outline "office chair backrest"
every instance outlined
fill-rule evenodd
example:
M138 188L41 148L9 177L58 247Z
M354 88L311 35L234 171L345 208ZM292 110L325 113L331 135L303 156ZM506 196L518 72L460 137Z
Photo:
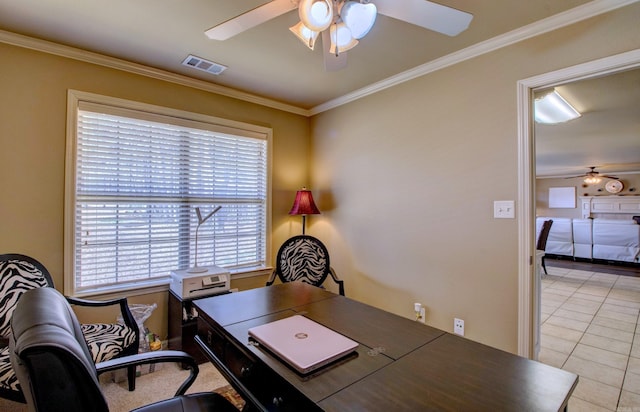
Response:
M553 223L553 220L546 220L545 222L544 220L537 242L536 249L541 251L545 251L546 247L547 241L551 227Z
M34 406L37 411L54 412L80 412L85 411L108 412L108 405L101 391L92 357L83 336L79 322L65 298L53 288L39 288L25 292L14 312L11 322L12 336L10 340L12 364L23 389L28 404Z

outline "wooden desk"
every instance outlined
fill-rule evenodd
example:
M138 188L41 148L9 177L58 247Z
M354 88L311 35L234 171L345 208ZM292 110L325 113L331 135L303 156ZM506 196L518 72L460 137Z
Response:
M192 311L193 302L197 300L214 296L221 294L226 294L231 292L226 291L215 293L208 296L204 296L188 299L183 299L176 294L171 290L169 290L168 315L168 349L185 351L196 359L198 364L208 361L193 339L197 332L197 318Z
M577 375L465 339L303 283L288 283L195 301L199 313L198 334L225 364L270 410L285 411L317 410L334 411L407 411L430 410L472 411L488 410L539 411L556 411L565 409L569 398L578 380ZM262 349L249 344L247 330L251 327L296 314L302 314L359 342L360 346L356 354L307 376L302 376Z

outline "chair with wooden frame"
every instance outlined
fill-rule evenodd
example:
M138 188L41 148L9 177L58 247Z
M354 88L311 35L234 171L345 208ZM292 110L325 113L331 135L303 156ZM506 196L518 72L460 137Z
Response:
M42 263L31 257L19 254L1 254L0 259L0 294L2 298L0 306L0 397L15 401L24 403L25 399L20 384L10 363L8 340L10 333L10 322L16 306L24 293L35 288L54 287L53 281L49 272ZM96 363L123 356L137 354L139 349L139 329L135 320L130 311L126 298L115 299L106 301L92 301L67 297L68 302L74 305L94 307L102 307L116 305L120 307L124 324L110 323L82 324L82 330L86 341L90 348L93 360ZM128 386L130 391L134 391L136 374L135 365L127 369Z
M332 267L330 265L330 260L328 251L324 244L318 239L312 236L306 235L299 235L291 238L284 242L278 252L277 257L276 266L266 284L268 286L272 285L277 274L281 282L301 281L316 286L321 287L328 274L338 284L339 294L344 296L344 284L343 280L339 279Z

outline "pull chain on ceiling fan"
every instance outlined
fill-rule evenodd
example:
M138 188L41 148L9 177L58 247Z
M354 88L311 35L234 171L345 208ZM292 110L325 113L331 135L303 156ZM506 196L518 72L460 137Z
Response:
M346 52L358 44L358 40L363 38L375 24L377 13L450 36L455 36L467 29L474 16L469 13L424 0L273 0L209 29L205 33L210 39L225 40L297 8L301 21L289 29L312 51L318 37L322 34L326 70L337 70L346 67ZM339 55L345 56L339 59ZM326 31L329 35L325 36Z

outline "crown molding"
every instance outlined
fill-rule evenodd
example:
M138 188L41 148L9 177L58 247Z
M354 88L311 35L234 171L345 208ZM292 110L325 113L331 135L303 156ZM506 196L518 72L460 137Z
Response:
M575 23L640 1L640 0L595 0L593 1L485 41L479 43L437 59L321 104L310 109L306 109L201 80L159 69L88 51L6 31L0 30L0 42L115 69L149 77L205 91L299 115L309 117L354 101L386 89L439 70L510 45Z
M140 64L52 42L34 38L7 31L0 30L0 42L76 60L128 72L197 89L276 109L308 117L311 113L305 109L227 87L201 80Z
M552 16L468 47L393 76L314 107L310 111L312 116L354 101L383 90L436 71L499 49L578 22L634 3L640 0L595 0L591 2Z

